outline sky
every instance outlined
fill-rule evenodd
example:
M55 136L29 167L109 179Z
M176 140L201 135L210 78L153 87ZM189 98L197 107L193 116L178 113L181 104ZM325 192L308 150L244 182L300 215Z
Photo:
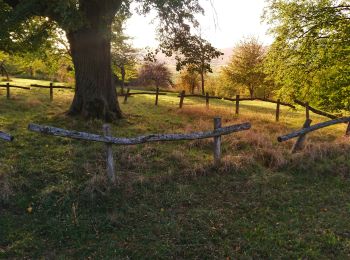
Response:
M205 11L205 16L199 15L197 18L201 25L201 35L210 42L217 48L231 48L245 37L256 36L264 44L270 44L273 38L267 34L268 26L261 22L261 17L265 4L264 0L211 0L200 0L201 5ZM129 36L134 37L133 42L136 48L142 48L147 46L154 47L158 45L155 34L156 25L151 23L153 19L156 20L156 15L152 14L146 17L135 14L127 21L126 32Z

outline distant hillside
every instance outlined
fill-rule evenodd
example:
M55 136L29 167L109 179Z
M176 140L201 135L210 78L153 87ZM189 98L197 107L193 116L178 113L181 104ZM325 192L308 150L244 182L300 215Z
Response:
M212 67L215 73L216 72L220 69L220 68L228 63L232 54L232 48L224 48L226 49L221 49L219 50L225 54L219 57L219 58L212 61ZM167 64L171 71L175 72L176 70L176 61L174 56L170 57L165 56L163 53L159 53L156 57L158 61L163 62Z

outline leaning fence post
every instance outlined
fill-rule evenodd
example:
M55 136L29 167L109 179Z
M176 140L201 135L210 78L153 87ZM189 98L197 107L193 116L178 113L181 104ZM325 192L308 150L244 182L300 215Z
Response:
M306 134L303 134L299 136L296 142L293 146L292 151L292 153L295 153L303 148L303 145L306 138ZM308 118L304 123L303 128L307 128L310 127L312 120Z
M209 109L209 94L210 93L206 92L206 108Z
M158 104L158 99L159 91L159 87L156 88L156 93L155 106L159 105Z
M127 103L128 95L129 97L130 88L127 88L127 92L125 94L124 99L124 103Z
M276 122L280 121L279 120L280 112L280 99L277 99L277 103L276 114Z
M306 112L305 116L306 114L306 119L310 119L310 114L309 109L310 111L309 104L307 101L305 104L305 114Z
M7 95L7 99L10 99L10 83L7 83L6 85Z
M345 135L348 136L350 136L350 123L349 121Z
M107 170L107 175L110 180L114 185L116 181L115 170L113 154L112 145L107 143L106 144L106 150L107 158L106 156ZM110 136L110 125L108 124L104 124L103 126L104 136Z
M50 101L53 101L53 84L51 81L50 86Z
M217 136L215 137L214 138L214 164L216 165L220 163L221 159L221 136ZM214 117L214 131L219 128L221 128L221 119L220 117L216 117L215 119Z
M179 108L181 109L182 108L185 96L185 90L183 90L180 95L180 99Z
M236 112L235 112L237 116L239 113L239 103L240 95L236 95Z

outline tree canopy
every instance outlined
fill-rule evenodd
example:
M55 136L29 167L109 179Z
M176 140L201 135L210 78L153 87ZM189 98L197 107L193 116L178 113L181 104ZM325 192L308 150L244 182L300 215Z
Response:
M195 23L194 13L203 12L197 0L62 0L58 1L28 0L24 1L16 0L0 0L0 36L0 49L8 51L20 51L22 47L30 47L34 48L42 46L46 43L55 28L59 28L65 31L70 47L70 51L75 69L76 89L74 99L69 112L73 115L79 114L88 117L96 117L111 120L122 116L116 96L116 92L112 80L111 55L110 51L112 35L111 31L112 23L116 14L128 14L136 11L129 8L132 1L139 4L137 11L142 14L146 14L153 10L157 11L160 22L159 33L174 38L182 28L188 28Z
M271 32L275 35L275 40L268 53L268 70L274 79L281 87L281 94L291 98L296 97L315 104L323 108L331 110L349 109L350 103L350 21L350 6L348 1L336 0L317 0L313 1L303 0L288 1L284 0L270 0L265 12L265 20L269 22L272 27Z
M150 62L148 61L143 64L139 71L139 81L143 84L149 84L153 83L157 86L155 87L157 88L161 86L167 87L167 86L171 85L171 73L164 63L157 62Z
M265 54L265 49L263 45L255 38L251 38L241 41L233 50L233 54L231 58L230 63L225 67L223 71L233 84L240 85L248 89L251 97L254 97L257 88L263 88L264 82L266 76L264 72L263 65Z
M174 38L169 37L165 37L164 41L161 43L160 48L167 56L171 56L175 53L176 62L176 66L177 72L184 68L191 70L192 73L197 72L201 77L201 89L203 96L205 93L205 73L212 73L211 62L213 59L217 58L223 54L209 43L209 42L198 35L192 34L190 28L185 26L181 30L177 32L177 36Z

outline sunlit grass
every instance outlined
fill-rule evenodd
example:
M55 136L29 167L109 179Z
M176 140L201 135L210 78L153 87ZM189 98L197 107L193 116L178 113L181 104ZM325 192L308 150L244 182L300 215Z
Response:
M346 124L327 128L308 135L305 150L293 156L290 151L294 141L277 143L278 136L300 128L306 117L301 107L295 111L282 106L280 122L275 122L275 104L253 101L241 102L240 115L236 117L234 102L210 99L210 108L206 110L205 99L185 99L183 110L178 108L179 100L176 92L159 97L159 106L154 106L155 96L137 95L129 98L125 105L123 96L118 99L125 118L111 124L113 136L135 136L153 133L185 133L213 129L213 117L220 116L224 126L248 121L253 125L251 130L222 137L222 164L215 167L212 162L212 139L187 142L153 143L134 146L114 146L116 171L121 180L121 186L111 188L105 178L105 146L101 144L42 135L27 131L28 123L37 123L69 129L102 134L102 121L67 117L65 113L69 108L74 92L67 90L54 90L54 100L50 103L48 89L13 90L9 101L4 91L0 89L0 130L16 136L13 143L0 142L0 258L47 258L150 259L165 258L188 259L293 258L330 258L347 259L350 253L349 221L350 182L350 140L344 137ZM311 113L313 123L329 120ZM31 214L26 210L32 208Z

